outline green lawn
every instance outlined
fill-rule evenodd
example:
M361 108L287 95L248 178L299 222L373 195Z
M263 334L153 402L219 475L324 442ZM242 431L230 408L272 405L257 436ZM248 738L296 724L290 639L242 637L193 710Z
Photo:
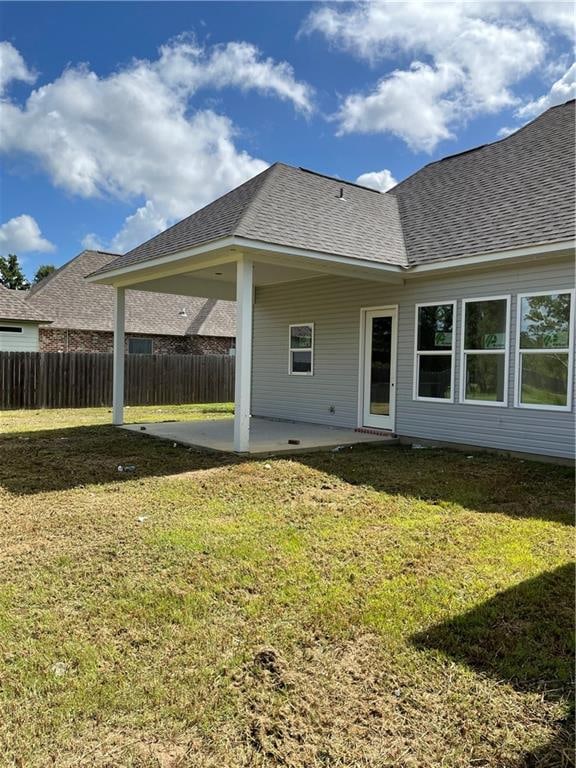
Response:
M0 765L22 768L137 767L434 768L572 766L570 727L573 615L573 479L570 469L547 464L429 449L359 447L343 451L254 460L202 454L108 426L109 410L0 413ZM218 417L231 411L225 406L129 408L130 421ZM120 463L136 464L135 473L118 473Z

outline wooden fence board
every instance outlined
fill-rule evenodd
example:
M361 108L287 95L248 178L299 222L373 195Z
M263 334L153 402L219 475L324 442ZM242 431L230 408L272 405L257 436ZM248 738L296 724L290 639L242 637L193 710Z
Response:
M110 406L112 401L113 354L75 352L71 353L0 352L0 409L74 408L79 407ZM234 400L234 373L235 361L233 357L205 355L126 355L125 374L125 405L159 405L214 402L228 402Z

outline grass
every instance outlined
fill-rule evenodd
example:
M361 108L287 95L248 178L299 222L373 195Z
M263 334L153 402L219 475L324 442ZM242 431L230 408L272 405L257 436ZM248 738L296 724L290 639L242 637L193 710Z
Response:
M256 460L202 454L109 427L106 408L74 411L6 412L0 415L0 759L2 766L185 768L290 766L296 768L404 766L408 768L483 766L502 768L573 765L568 724L571 698L573 607L572 534L573 476L567 468L478 454L472 457L449 451L359 447L352 450ZM217 417L231 411L225 405L129 409L132 421ZM119 474L119 463L135 463L135 473Z

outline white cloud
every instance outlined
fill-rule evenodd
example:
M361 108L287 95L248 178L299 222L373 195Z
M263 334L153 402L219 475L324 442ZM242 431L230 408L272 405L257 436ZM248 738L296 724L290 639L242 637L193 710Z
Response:
M571 99L576 97L576 64L573 64L560 79L555 82L550 89L549 92L538 98L529 102L518 109L516 114L521 118L531 119L549 108L563 103Z
M167 82L180 87L189 92L193 92L201 88L217 88L234 87L244 91L254 89L292 102L297 109L308 113L313 110L312 91L309 85L296 81L292 67L286 62L275 63L271 58L260 59L259 51L254 45L244 42L235 42L217 46L208 51L200 46L193 40L182 38L174 44L163 46L160 50L161 55L158 66Z
M40 228L34 218L27 214L23 214L9 220L0 226L0 253L4 254L13 253L20 255L24 253L35 252L50 252L55 250L55 246L42 236Z
M381 192L386 192L398 183L392 174L387 168L382 170L363 173L357 177L356 182L361 185L367 187L377 190Z
M354 93L345 98L337 115L341 132L391 132L401 137L414 149L432 151L440 140L452 137L454 127L474 115L494 112L518 103L513 87L542 64L546 48L545 41L527 11L517 4L470 2L443 3L429 2L392 2L377 0L344 7L323 7L311 12L304 31L322 33L329 41L378 67L383 59L408 57L413 64L380 80L370 93Z
M564 35L572 42L576 31L575 27L576 19L573 3L569 1L559 2L553 2L549 0L545 0L541 2L528 2L525 6L526 10L535 20L555 28L559 32Z
M73 194L88 198L102 195L143 202L107 247L125 251L266 168L268 164L235 147L236 130L229 118L208 109L194 110L194 95L201 87L220 88L231 86L267 93L292 102L297 109L308 113L312 108L310 87L296 81L289 65L260 58L256 48L240 42L205 50L186 40L177 40L163 47L156 61L138 61L104 78L84 67L68 68L55 80L33 91L23 107L7 102L0 102L0 151L28 153L38 161L56 185ZM94 234L86 242L101 243Z
M353 133L389 132L401 138L414 150L432 151L439 141L453 137L449 125L457 105L449 96L459 84L461 77L459 70L445 66L435 69L427 65L416 62L409 71L395 71L388 77L380 81L374 91L366 96L356 94L346 97L338 114L339 133Z
M504 126L498 130L497 134L499 138L505 138L516 132L517 129L518 131L518 127Z
M22 81L28 83L33 83L37 76L27 67L22 56L12 44L6 41L0 41L0 95L4 93L9 83L13 81Z

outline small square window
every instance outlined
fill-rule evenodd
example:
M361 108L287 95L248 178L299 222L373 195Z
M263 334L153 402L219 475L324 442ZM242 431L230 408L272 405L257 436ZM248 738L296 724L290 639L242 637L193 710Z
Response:
M138 338L128 338L128 353L133 354L153 354L153 346L152 339Z
M289 325L289 375L313 375L313 356L314 334L314 323L304 323Z

